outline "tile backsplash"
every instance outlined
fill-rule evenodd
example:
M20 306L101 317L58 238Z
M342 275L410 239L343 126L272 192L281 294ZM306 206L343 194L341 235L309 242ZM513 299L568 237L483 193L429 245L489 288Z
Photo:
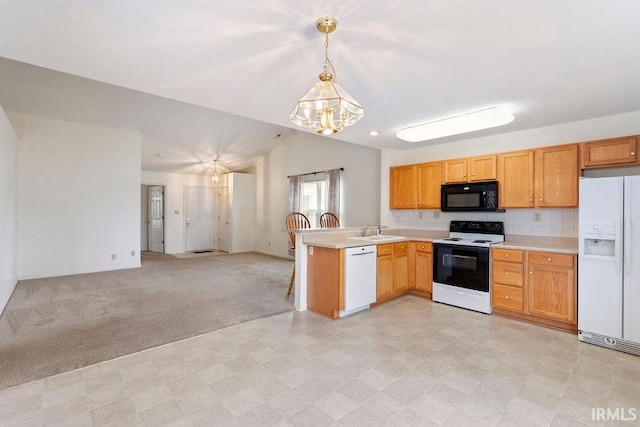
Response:
M450 220L503 221L505 226L505 234L510 235L523 235L578 238L578 209L512 209L502 213L493 212L489 213L479 212L442 212L438 210L389 210L389 228L436 230L448 231Z

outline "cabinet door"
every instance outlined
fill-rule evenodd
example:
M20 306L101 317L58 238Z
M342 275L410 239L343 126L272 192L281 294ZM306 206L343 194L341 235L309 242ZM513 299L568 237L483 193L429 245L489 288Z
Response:
M489 156L476 157L468 159L469 173L469 181L476 181L497 180L497 155L491 155Z
M537 315L551 319L572 322L576 322L576 289L575 270L544 265L530 264L527 284L528 296L528 308L529 314Z
M378 299L385 297L393 293L393 282L394 278L393 267L393 254L378 256L377 261L377 275L376 288L377 290L376 294Z
M579 177L578 144L572 144L535 150L535 201L536 207L578 207L578 185Z
M443 162L444 174L444 182L448 183L463 182L467 182L467 171L468 163L467 159L456 159L454 160L448 160Z
M534 152L530 150L502 154L498 156L499 203L501 208L530 208L534 207Z
M432 292L432 285L433 277L432 268L433 270L432 253L430 252L416 252L416 289L425 291Z
M417 208L440 208L442 176L442 162L432 162L417 165Z
M403 291L408 289L408 256L407 252L400 254L394 254L393 271L393 291L398 292Z
M390 209L411 209L415 208L416 169L416 165L408 165L406 166L398 166L390 168Z
M582 160L581 164L582 168L588 168L623 165L631 165L638 162L637 147L637 137L628 137L626 138L619 138L596 141L582 143Z

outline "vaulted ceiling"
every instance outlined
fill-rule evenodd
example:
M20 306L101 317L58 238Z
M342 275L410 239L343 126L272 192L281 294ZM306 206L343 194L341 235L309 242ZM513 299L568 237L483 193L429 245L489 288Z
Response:
M143 169L202 173L192 165L207 158L228 156L231 169L245 167L273 146L279 135L298 130L287 118L296 101L310 89L322 67L324 40L313 24L319 17L328 15L338 19L338 30L330 36L329 55L338 71L338 81L365 109L364 119L333 138L376 148L405 149L640 110L640 24L640 3L636 0L552 0L445 0L433 1L331 0L307 2L296 0L185 1L155 0L104 1L49 1L0 1L0 58L0 104L8 110L142 131L143 139ZM500 104L514 112L515 121L500 128L420 143L403 142L394 136L399 128ZM368 136L370 130L381 131L377 137ZM162 161L154 155L164 153Z

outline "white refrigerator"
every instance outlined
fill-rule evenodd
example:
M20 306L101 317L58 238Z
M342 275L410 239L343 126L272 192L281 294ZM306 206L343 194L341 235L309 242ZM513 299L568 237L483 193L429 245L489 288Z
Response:
M578 336L581 341L630 353L640 355L640 175L627 177L581 178L580 182L578 288Z

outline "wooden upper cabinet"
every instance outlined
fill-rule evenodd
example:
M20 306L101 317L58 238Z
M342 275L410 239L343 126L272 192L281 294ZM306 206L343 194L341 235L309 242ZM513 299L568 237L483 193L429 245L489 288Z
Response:
M445 184L446 183L467 182L468 180L467 174L468 170L468 159L464 158L465 159L460 159L448 160L443 162L444 176L443 176Z
M632 136L633 137L615 138L595 141L585 142L581 144L582 155L581 158L581 168L585 169L612 166L620 166L637 164L639 159L637 152L638 137Z
M390 168L390 209L412 209L416 207L416 165L408 165L404 166L396 166Z
M468 159L469 181L482 181L497 180L497 155L490 155L488 156L475 157Z
M578 184L580 172L578 157L578 143L569 145L555 146L535 150L535 177L534 181L535 193L535 207L578 207Z
M444 183L450 183L497 180L497 155L488 155L468 158L448 160L443 162L444 176Z
M512 152L498 155L498 166L499 198L500 208L532 208L535 206L534 199L534 153L531 149L524 151Z
M417 208L440 208L442 176L442 162L430 162L430 163L417 164Z

